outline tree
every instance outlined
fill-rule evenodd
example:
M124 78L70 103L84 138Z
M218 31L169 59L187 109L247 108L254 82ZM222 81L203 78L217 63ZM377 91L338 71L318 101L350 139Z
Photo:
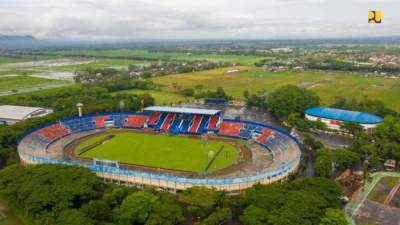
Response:
M262 225L266 224L281 225L314 224L318 224L323 216L327 208L339 208L338 199L341 193L341 189L334 181L321 177L319 178L313 178L297 179L291 182L281 184L263 185L256 185L252 187L240 194L240 198L243 199L241 207L245 209L240 217L241 222L246 225Z
M134 71L138 69L138 66L134 64L129 64L128 67L129 72L130 71Z
M287 194L287 200L283 206L278 210L269 213L268 218L271 224L278 225L284 225L313 224L317 224L320 220L320 218L323 214L323 210L320 210L327 207L328 203L326 199L321 196L311 192L304 190L295 190L297 191L292 191Z
M319 97L313 92L309 90L292 85L288 85L280 88L271 93L267 100L267 105L273 114L281 119L286 120L289 114L294 113L303 114L306 109L314 106L318 106L320 102Z
M315 164L315 171L318 176L323 177L330 177L331 167L332 162L331 161L330 156L329 149L325 148L321 148L323 149L318 150L316 159Z
M201 224L204 225L219 225L224 223L232 218L232 213L230 208L217 208L214 212L209 215Z
M352 122L343 122L340 127L343 130L347 131L349 133L354 135L362 131L363 131L363 127L360 124Z
M346 109L347 107L347 100L345 98L338 96L336 96L335 99L335 103L330 106L334 108Z
M183 220L184 218L182 212L182 210L179 205L173 204L160 203L155 206L146 223L146 225L173 225Z
M8 201L12 202L25 210L26 213L40 224L48 224L55 220L64 210L72 208L79 208L96 197L100 184L98 179L90 170L79 167L75 167L60 165L39 165L30 167L12 166L0 171L0 194Z
M321 225L347 225L348 223L343 212L339 209L335 209L329 208L325 210L325 214L320 223L318 224Z
M81 212L75 209L66 209L60 213L60 215L57 219L55 223L55 225L93 225L95 224L94 221L88 218Z
M186 88L182 90L181 93L183 95L189 97L193 96L195 92L194 89L190 88Z
M367 155L367 158L369 163L369 167L375 167L379 165L380 163L378 155L378 149L376 145L374 144L368 144L363 146L362 145L361 150L362 152Z
M297 190L301 190L309 192L322 197L327 200L328 205L326 205L330 208L336 208L340 206L338 200L342 192L341 188L332 180L327 178L320 177L316 177L314 178L297 179L292 182L291 183L291 188Z
M243 213L240 217L240 221L245 225L263 225L268 224L268 211L258 207L251 205L245 209Z
M250 94L248 90L245 90L243 93L243 97L246 99L248 99L250 95Z
M183 218L181 209L178 205L165 203L160 201L159 197L147 191L138 191L126 197L123 201L120 207L114 210L114 222L121 225L132 224L164 225L171 225L176 223L182 220Z
M357 161L360 159L360 156L356 153L346 149L336 149L332 151L332 159L335 163L338 170L341 171L351 166Z
M109 204L106 201L102 200L93 200L88 203L82 206L82 207L81 211L88 217L94 220L103 221L107 221L111 220L111 208Z
M194 187L187 189L183 194L179 196L180 201L188 205L187 210L192 213L193 213L197 216L203 217L209 214L216 204L219 199L219 193L213 189L211 189L204 187Z
M305 132L303 136L304 144L310 147L311 149L316 150L323 148L323 144L319 141L313 138L310 134L306 133Z
M124 225L127 224L133 224L137 223L144 224L149 217L152 211L158 203L158 197L148 192L142 191L138 191L126 197L123 201L120 207L114 210L114 221L118 224Z

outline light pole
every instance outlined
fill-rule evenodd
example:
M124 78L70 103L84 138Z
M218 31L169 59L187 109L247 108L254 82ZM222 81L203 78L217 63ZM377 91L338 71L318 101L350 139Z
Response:
M78 113L79 117L82 117L82 112L83 104L79 102L76 106L78 109Z

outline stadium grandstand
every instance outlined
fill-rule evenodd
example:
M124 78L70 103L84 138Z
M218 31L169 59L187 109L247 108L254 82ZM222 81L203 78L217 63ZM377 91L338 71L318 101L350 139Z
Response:
M21 137L18 142L18 150L21 161L25 164L50 164L57 163L82 166L90 169L103 179L127 185L146 185L171 190L182 190L194 186L205 186L228 191L239 191L258 183L269 183L284 179L297 170L300 160L300 149L296 139L285 131L265 124L252 121L246 121L222 118L220 110L154 106L145 108L144 112L130 113L116 113L75 117L42 126L28 132ZM253 159L242 168L217 177L190 177L145 171L135 168L119 166L118 162L112 163L118 166L99 165L99 160L94 159L93 164L65 157L65 147L77 140L99 133L104 132L104 128L112 128L146 130L157 133L166 132L178 135L198 135L207 133L216 137L246 140L249 146L255 146L253 152ZM272 157L271 163L267 163L265 159Z
M143 109L151 114L147 125L155 130L172 132L173 133L183 133L200 134L209 131L215 131L219 122L220 115L220 111L218 110L199 109L174 107L153 106Z
M310 108L305 111L305 118L311 121L321 122L327 125L329 128L339 130L341 129L341 125L345 122L349 122L356 123L362 126L365 130L369 130L375 128L377 124L381 123L384 120L380 117L369 113L353 111L334 108L322 107L313 107L315 108Z

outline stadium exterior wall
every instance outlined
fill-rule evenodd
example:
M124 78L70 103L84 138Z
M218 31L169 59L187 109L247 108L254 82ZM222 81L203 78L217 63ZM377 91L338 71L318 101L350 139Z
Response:
M341 125L345 122L343 121L326 118L320 117L318 117L306 114L305 117L308 120L316 122L321 122L325 124L328 128L336 130L341 130ZM359 125L360 125L366 130L373 129L378 125L376 124L364 124L360 123Z
M50 164L59 164L84 167L92 170L95 174L106 182L106 181L129 186L149 186L173 191L184 190L191 187L198 186L203 186L223 191L234 192L240 191L248 188L256 184L268 184L286 179L291 174L296 172L300 164L300 158L298 158L285 168L281 168L275 171L268 173L245 177L228 179L201 179L181 178L163 175L153 174L148 173L131 171L112 167L100 166L92 167L86 164L79 164L61 160L52 160L28 155L20 154L20 160L23 165Z

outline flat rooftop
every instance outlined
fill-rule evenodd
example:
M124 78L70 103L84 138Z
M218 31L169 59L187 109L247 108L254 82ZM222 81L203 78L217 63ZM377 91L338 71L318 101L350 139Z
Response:
M37 107L16 106L14 105L0 105L0 118L2 119L19 120L23 120L28 118L33 117L38 114L42 114L47 113L52 111L48 109Z
M150 106L152 107L147 107L143 110L147 111L166 112L178 113L183 114L191 114L210 115L215 115L220 113L220 110L216 110L204 109L197 108L179 107L159 106Z
M341 109L325 107L313 107L315 108L306 109L305 114L313 116L318 117L337 120L357 123L364 124L376 124L382 122L383 120L382 118L376 115L364 112L360 112Z

